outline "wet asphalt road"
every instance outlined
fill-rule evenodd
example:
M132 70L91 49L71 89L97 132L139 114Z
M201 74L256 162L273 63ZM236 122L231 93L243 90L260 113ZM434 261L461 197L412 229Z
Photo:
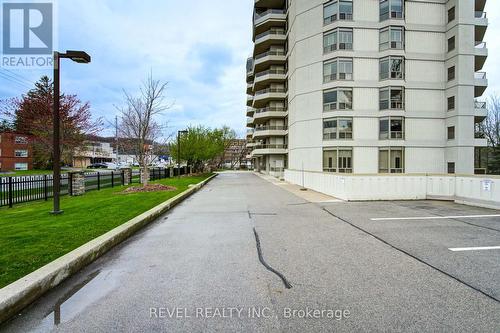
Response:
M202 332L250 331L263 332L346 332L407 331L500 332L500 250L452 252L451 247L500 246L500 218L438 218L442 216L500 214L496 211L443 202L425 201L420 202L334 203L312 204L250 173L224 173L172 211L40 299L0 330L10 332ZM371 218L426 217L421 220L371 220ZM254 228L258 235L263 263L259 259ZM292 285L288 290L281 277ZM302 318L309 310L310 318Z

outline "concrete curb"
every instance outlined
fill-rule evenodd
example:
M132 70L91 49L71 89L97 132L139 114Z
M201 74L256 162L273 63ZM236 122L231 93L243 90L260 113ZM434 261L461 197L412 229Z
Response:
M166 212L200 189L218 175L215 174L205 180L195 185L190 187L185 191L157 206L93 240L59 258L3 288L0 291L0 323L4 322L22 310L45 293L59 284L67 278L94 261L105 253Z

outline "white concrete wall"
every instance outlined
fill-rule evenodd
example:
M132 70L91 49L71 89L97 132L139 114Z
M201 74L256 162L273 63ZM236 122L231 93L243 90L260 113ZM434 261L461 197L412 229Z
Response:
M297 170L285 170L285 177L286 181L347 201L371 200L416 200L433 199L452 200L459 203L492 208L500 208L500 176L495 176L437 175L416 174L394 175L360 174L356 175L350 174L339 174L319 172L312 172ZM486 183L490 183L489 188Z

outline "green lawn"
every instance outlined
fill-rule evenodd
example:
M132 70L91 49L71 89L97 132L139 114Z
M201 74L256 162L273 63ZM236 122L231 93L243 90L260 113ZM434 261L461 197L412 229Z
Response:
M187 189L189 184L196 184L210 176L208 175L166 179L154 182L177 187L177 191L127 194L121 193L125 187L118 187L89 192L80 197L71 197L65 196L61 198L61 204L64 214L57 216L50 215L52 201L35 202L17 205L12 208L0 208L0 288L1 288L95 238L126 222L136 216L171 198Z

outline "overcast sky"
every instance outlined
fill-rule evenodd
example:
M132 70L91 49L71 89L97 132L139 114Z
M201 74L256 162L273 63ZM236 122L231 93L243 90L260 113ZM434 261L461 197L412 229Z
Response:
M77 94L81 99L91 103L93 116L113 121L117 112L114 106L123 104L123 89L133 93L137 91L141 82L151 69L155 78L169 82L167 97L175 106L165 114L164 120L169 122L171 133L188 125L204 124L213 127L226 124L237 130L240 135L244 134L246 101L245 62L252 50L251 33L251 19L254 0L193 0L189 1L167 0L73 0L60 2L58 6L58 50L81 49L92 55L92 63L88 65L77 64L67 61L63 62L61 87L64 92ZM493 36L500 36L500 0L488 0L486 9L490 24L486 37L489 54L484 70L488 72L489 86L486 94L500 90L500 41ZM50 71L13 70L6 72L0 69L0 99L18 96L25 92L28 85L44 74L52 75ZM111 125L102 134L112 135Z

